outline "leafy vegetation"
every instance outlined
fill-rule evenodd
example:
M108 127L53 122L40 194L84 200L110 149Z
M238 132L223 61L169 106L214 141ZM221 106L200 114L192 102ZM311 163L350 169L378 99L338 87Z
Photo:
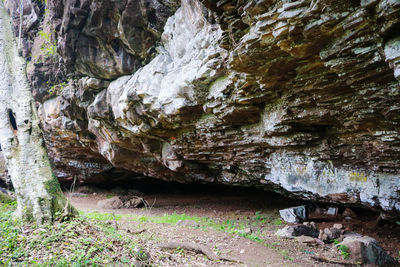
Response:
M52 41L52 33L46 33L46 32L42 30L38 32L39 36L45 41L45 43L41 48L45 55L49 57L55 57L57 54L57 43L56 41Z
M67 85L69 83L67 82L62 82L62 83L54 85L52 85L48 91L50 96L56 95L60 95L61 93Z
M337 240L334 240L334 243L336 247L337 247L344 259L348 259L350 255L349 248L345 245L339 244L341 243Z
M116 229L105 222L90 220L84 217L79 218L68 222L59 222L52 226L41 227L25 225L17 222L12 219L12 213L16 207L16 202L6 204L0 202L0 266L7 266L15 265L28 266L93 266L102 265L129 266L136 260L134 259L136 244L126 236L119 233Z

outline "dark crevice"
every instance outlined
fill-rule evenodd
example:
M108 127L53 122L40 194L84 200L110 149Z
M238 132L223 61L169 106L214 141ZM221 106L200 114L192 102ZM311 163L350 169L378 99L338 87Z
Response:
M9 121L11 125L13 130L16 131L18 130L16 120L15 115L11 109L8 110Z
M400 22L393 24L388 31L387 30L383 36L384 42L385 43L390 40L397 37L400 37Z

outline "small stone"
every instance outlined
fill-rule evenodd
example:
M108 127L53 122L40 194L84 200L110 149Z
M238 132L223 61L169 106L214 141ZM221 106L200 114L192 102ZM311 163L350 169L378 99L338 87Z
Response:
M298 207L294 207L285 209L279 211L280 213L281 218L286 222L291 223L298 223L307 220L307 216L306 207L304 206L296 206Z
M333 228L339 229L339 230L343 229L343 225L341 224L335 224L334 223Z
M99 89L101 84L101 80L94 78L89 78L86 82L86 87L89 88L95 89Z
M326 233L323 233L325 232L321 229L319 232L318 239L322 240L323 241L328 241L328 237Z
M336 228L326 228L325 227L324 232L327 236L328 240L332 240L338 238L342 233L342 231Z
M242 254L246 252L244 251L246 250L242 249L240 250L240 254Z

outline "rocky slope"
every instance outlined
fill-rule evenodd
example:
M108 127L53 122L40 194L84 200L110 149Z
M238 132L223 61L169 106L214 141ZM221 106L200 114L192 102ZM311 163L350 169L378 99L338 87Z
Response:
M40 0L24 0L22 53L27 57L29 75L40 110L49 150L61 181L103 182L107 179L140 178L147 176L182 182L192 181L261 187L305 198L364 205L398 215L400 210L400 2L395 0L301 0L215 1L181 0L120 0L104 1L86 0L48 1L45 7ZM11 1L6 1L17 29L19 25L19 8Z

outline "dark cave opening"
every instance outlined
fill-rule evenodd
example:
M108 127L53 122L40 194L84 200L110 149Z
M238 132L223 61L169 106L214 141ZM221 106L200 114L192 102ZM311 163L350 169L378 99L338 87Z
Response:
M94 184L102 190L119 192L132 189L137 190L147 195L168 196L199 197L205 198L209 197L210 201L214 201L216 196L227 199L231 199L234 201L245 202L254 207L270 209L272 207L277 210L285 208L303 205L307 206L309 210L313 210L317 207L327 209L330 207L337 207L340 214L349 207L357 213L360 217L373 218L379 216L379 212L360 205L353 205L337 203L330 203L325 201L321 201L317 199L301 199L287 192L244 186L220 184L194 183L181 183L170 181L166 181L159 179L147 177L143 177L139 179L126 179L118 181L101 184Z

